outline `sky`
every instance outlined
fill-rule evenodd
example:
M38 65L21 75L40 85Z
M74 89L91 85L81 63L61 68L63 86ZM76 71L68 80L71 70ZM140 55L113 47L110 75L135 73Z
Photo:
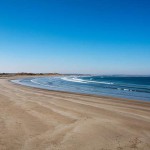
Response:
M33 72L37 73L42 72L73 73L96 74L118 74L141 75L150 75L150 0L0 0L0 72Z

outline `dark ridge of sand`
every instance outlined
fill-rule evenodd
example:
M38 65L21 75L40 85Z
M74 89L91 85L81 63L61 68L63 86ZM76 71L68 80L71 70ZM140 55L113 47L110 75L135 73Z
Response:
M0 78L0 150L150 150L150 104L149 102L126 100L116 98L77 94L62 92L50 91L22 86L14 84L8 81L9 78L4 79Z

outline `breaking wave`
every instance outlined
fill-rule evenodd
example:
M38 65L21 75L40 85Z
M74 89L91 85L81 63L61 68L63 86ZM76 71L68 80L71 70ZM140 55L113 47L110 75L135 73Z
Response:
M110 85L115 83L109 82L102 82L96 81L92 81L92 78L88 80L84 80L77 77L63 77L60 79L67 81L73 82L86 83L91 83L104 84L109 84Z

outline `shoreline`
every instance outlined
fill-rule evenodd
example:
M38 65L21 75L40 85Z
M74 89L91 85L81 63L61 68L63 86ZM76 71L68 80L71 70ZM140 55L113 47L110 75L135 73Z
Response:
M57 92L66 93L67 95L67 93L80 95L83 96L81 95L90 96L109 99L119 100L130 101L145 102L150 103L150 101L146 100L132 99L120 97L110 96L100 95L92 94L82 93L67 91L62 91L56 90L46 89L38 87L34 87L26 85L24 85L10 81L15 79L21 79L26 78L30 77L28 78L33 77L33 78L36 77L43 77L41 76L21 76L18 78L17 76L15 77L8 80L8 81L16 85L24 86L30 88L34 88L48 91ZM46 75L45 77L47 77Z
M144 150L150 150L150 103L148 102L136 100L131 100L119 98L98 96L86 94L79 94L67 92L56 91L52 91L44 89L25 86L8 81L14 78L8 78L4 79L0 78L0 144L0 149L14 150L18 150L22 149L27 150L31 150L35 149L40 150L71 150L103 150L101 149L114 150L118 149L129 150L135 149Z

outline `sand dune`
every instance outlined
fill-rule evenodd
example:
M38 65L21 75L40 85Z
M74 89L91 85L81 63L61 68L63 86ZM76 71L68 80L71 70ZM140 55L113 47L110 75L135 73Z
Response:
M50 91L26 87L14 84L4 79L0 79L0 150L150 150L150 103L146 102L134 101L119 99L85 95Z

